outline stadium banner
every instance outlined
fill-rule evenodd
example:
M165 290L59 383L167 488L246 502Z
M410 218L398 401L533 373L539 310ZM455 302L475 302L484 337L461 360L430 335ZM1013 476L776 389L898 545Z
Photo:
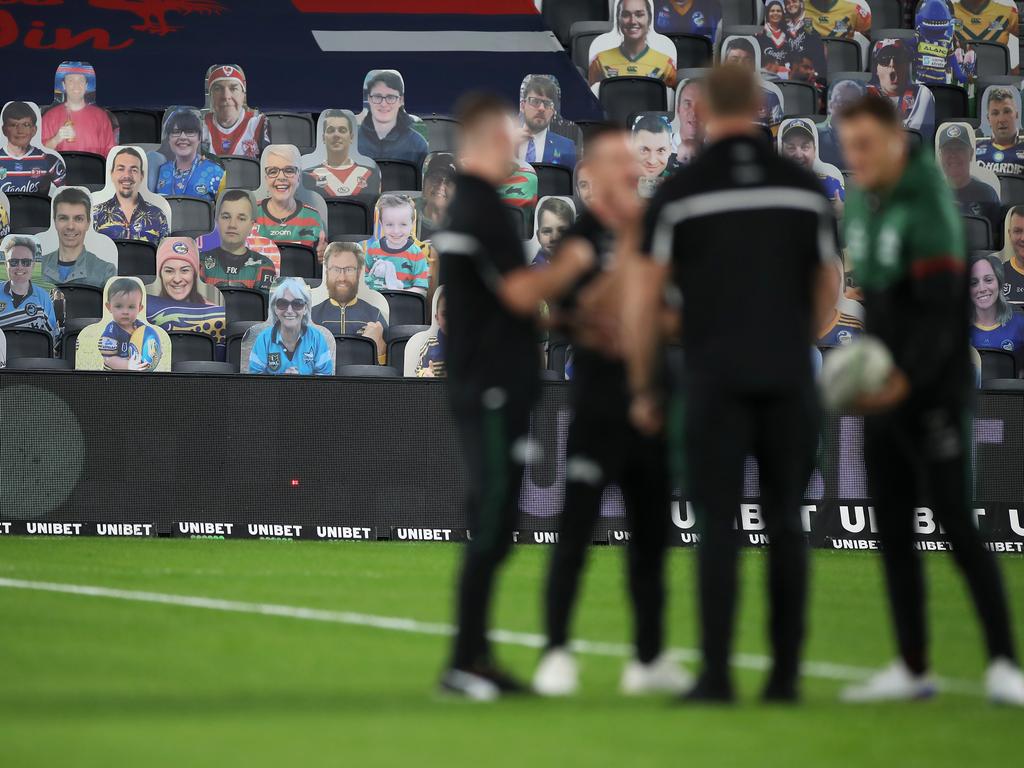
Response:
M122 536L349 541L459 542L468 540L463 511L465 484L456 430L449 412L444 381L425 379L350 379L330 377L201 376L96 372L44 372L5 370L0 381L0 535ZM1024 397L1010 392L980 392L973 429L974 517L990 550L1024 554ZM806 492L801 518L812 546L835 550L877 550L876 517L868 497L860 418L829 413L824 420L818 464ZM565 487L565 449L571 415L568 385L546 381L532 421L532 436L543 449L543 459L525 468L516 544L555 543ZM764 546L768 538L758 499L757 466L750 460L735 524L737 539L745 546ZM608 487L592 539L599 544L625 545L630 537L620 489ZM675 546L694 546L701 540L697 515L681 490L671 510L670 541ZM945 551L949 545L924 496L914 520L921 551Z

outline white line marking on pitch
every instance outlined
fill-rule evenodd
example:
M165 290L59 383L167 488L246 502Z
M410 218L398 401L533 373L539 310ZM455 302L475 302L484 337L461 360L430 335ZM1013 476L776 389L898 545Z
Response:
M455 629L449 624L424 622L408 618L380 616L362 613L220 599L92 586L0 578L0 588L40 591L249 614L254 614L367 627L409 633L450 637ZM824 662L804 661L801 672L805 676L841 681L859 681L874 673L874 669ZM633 647L626 644L575 639L571 645L578 653L616 657L630 657ZM536 634L497 629L488 633L491 639L498 643L541 649L545 646L545 637ZM744 669L765 670L770 667L771 658L763 655L737 653L732 656L731 665ZM968 681L942 678L937 682L943 691L968 695L982 695L982 686ZM670 651L680 661L694 662L699 660L700 653L693 649L677 648Z

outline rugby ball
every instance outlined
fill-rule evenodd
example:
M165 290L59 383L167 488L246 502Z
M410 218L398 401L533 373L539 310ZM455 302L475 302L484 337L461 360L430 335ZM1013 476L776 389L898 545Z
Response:
M823 404L830 409L841 409L849 407L860 395L876 393L883 388L893 369L893 361L891 353L887 346L874 336L862 335L848 345L837 348L825 354L819 381Z
M156 330L152 326L142 325L132 333L129 343L129 359L141 370L154 370L159 365L162 355L160 340Z

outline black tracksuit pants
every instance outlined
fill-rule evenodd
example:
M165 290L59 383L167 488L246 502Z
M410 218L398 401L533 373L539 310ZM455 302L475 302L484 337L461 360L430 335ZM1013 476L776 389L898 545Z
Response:
M968 408L955 400L926 406L908 403L894 412L865 418L865 459L880 541L890 604L900 654L911 671L921 672L928 668L928 645L925 616L925 590L920 556L915 547L914 523L921 478L928 485L930 507L952 545L952 554L966 580L982 625L989 656L1015 658L1005 591L995 558L984 546L972 516L970 485Z
M670 517L671 491L664 438L642 436L628 421L628 393L623 366L578 348L574 368L574 415L568 436L565 497L558 541L553 550L546 591L545 620L549 647L562 647L568 642L569 622L604 491L609 484L617 483L622 491L631 534L627 548L629 589L634 619L634 638L637 658L644 663L654 660L662 650L665 594L664 581L664 556Z
M774 656L772 681L783 686L795 683L804 635L807 585L807 545L799 511L815 461L820 419L816 394L811 381L794 389L760 394L738 393L691 376L686 383L685 410L685 440L687 476L683 491L693 500L701 537L698 560L701 643L704 661L703 680L711 687L730 688L728 665L732 645L737 588L737 561L739 535L733 527L741 505L745 456L752 454L758 461L761 508L769 540L769 574L770 638Z

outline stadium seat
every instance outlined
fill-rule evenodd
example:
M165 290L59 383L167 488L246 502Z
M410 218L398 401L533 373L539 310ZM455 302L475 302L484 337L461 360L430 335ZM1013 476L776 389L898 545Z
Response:
M312 247L296 243L292 244L278 243L278 247L280 254L280 273L282 277L320 278L320 265L317 260L316 253Z
M581 68L586 72L589 66L591 45L596 38L612 30L612 24L608 21L595 21L583 20L574 22L571 26L570 31L569 51L573 62L576 66Z
M867 85L871 79L871 74L861 71L838 71L834 73L830 71L829 78L829 82L832 83L844 80L852 80Z
M1017 378L1016 360L1013 354L1003 350L995 350L979 349L982 365L982 380L997 379L1013 379Z
M935 99L935 122L937 126L945 122L958 120L969 115L968 97L967 92L963 87L957 85L941 84L927 84Z
M54 349L53 339L49 333L40 329L28 328L5 328L4 332L7 345L7 357L8 361L18 358L45 358L52 357Z
M259 162L250 158L238 156L218 156L217 159L225 169L226 177L226 189L235 189L254 190L258 188L262 182Z
M835 79L834 74L845 71L859 71L864 69L861 46L853 40L838 38L823 38L827 59L827 80L832 83Z
M370 338L359 335L335 335L336 349L336 366L353 364L360 365L377 365L377 350L375 342Z
M138 240L114 240L118 254L118 274L124 276L154 276L156 272L156 248L152 243Z
M306 113L276 112L265 112L269 127L272 142L276 144L291 144L296 146L301 154L307 154L313 151L315 144L315 125L310 114Z
M687 34L671 34L666 36L673 42L676 52L676 64L677 68L703 67L708 66L712 63L713 55L713 49L711 41L703 35Z
M539 372L541 380L556 383L566 383L564 371L561 375L558 371L549 370L545 369L541 369Z
M1010 73L1010 60L1009 49L1003 44L992 42L974 42L973 46L976 53L976 70L978 77L1004 76Z
M49 228L51 223L51 202L49 197L45 195L22 193L8 193L7 195L10 206L11 232L17 234L37 234Z
M571 196L573 192L573 178L572 169L563 165L536 162L532 164L537 174L538 180L538 194L539 198L552 195L559 196Z
M62 358L36 357L19 357L17 358L9 359L7 363L7 369L20 370L73 370L73 364Z
M428 118L422 118L422 122L427 130L427 142L430 152L455 152L458 130L458 122L450 117L433 115Z
M908 140L909 146L913 148L922 147L924 144L923 136L919 130L906 128L904 130Z
M65 151L61 153L67 168L66 185L71 186L83 186L94 192L102 189L106 182L106 160L102 155L86 152L73 152Z
M226 352L226 361L239 370L245 371L247 366L240 366L241 350L241 343L246 331L251 327L266 319L266 316L260 321L233 321L228 323L225 334Z
M403 326L408 325L417 325L428 322L426 296L412 291L398 290L384 290L380 292L388 302L389 310L389 325Z
M64 297L65 305L65 319L84 318L100 318L103 314L103 288L79 283L63 283L57 285Z
M166 196L165 198L171 209L171 224L173 228L172 234L195 237L211 232L213 228L213 207L210 201L194 197L176 196Z
M169 335L172 346L172 363L194 360L213 361L215 345L211 336L205 334L188 331L170 331Z
M880 31L887 28L899 28L905 25L904 12L904 6L902 0L871 0L870 5L873 31L872 38L876 40L881 39Z
M564 380L565 376L565 369L569 344L566 339L553 336L548 345L547 370L555 373L559 379Z
M381 192L392 192L400 190L421 190L420 170L414 163L403 160L395 160L377 159L377 163L381 176Z
M360 199L352 198L335 198L326 201L328 213L328 232L365 232L367 237L372 231L372 219L367 203Z
M530 213L526 209L505 205L504 207L509 213L520 240L529 240L532 236L532 228L530 224Z
M156 144L161 143L161 132L162 114L156 110L132 108L120 108L107 110L117 119L119 132L118 137L118 143L123 145Z
M795 81L780 81L776 83L783 95L784 114L787 116L813 114L818 113L818 97L815 88L807 83Z
M578 119L574 121L582 133L584 142L586 141L592 131L596 129L610 124L609 120L600 120Z
M542 17L546 26L550 29L564 46L568 46L570 42L570 31L573 24L583 20L607 22L609 14L609 4L604 0L544 0L541 6Z
M961 217L964 223L967 250L992 250L993 246L993 241L990 222L986 219L982 217L969 215L962 215Z
M669 107L667 88L661 80L649 77L615 77L601 81L598 94L598 98L609 120L620 125L626 125L629 115L636 112L653 111L667 111Z
M1024 204L1024 177L1012 174L998 174L1000 185L1000 198L1002 203L1008 206L1012 206Z
M401 377L397 370L389 366L383 365L349 364L339 365L336 368L335 376L348 377L363 377L394 378Z
M982 378L982 389L988 391L1020 392L1024 392L1024 380L1013 378L1007 379L995 378L986 380Z
M99 318L72 318L66 320L63 333L60 344L61 350L61 358L69 362L72 368L74 368L77 345L77 338L82 329L94 323L99 322Z
M267 319L268 315L267 298L266 294L259 290L245 287L238 287L216 286L224 298L226 319L229 324L240 321L261 321Z
M399 376L404 373L404 362L405 348L409 339L419 332L429 330L430 326L422 324L398 325L390 324L387 333L388 366L396 370Z
M230 363L221 361L193 360L186 360L184 361L172 361L172 371L176 373L199 374L205 375L216 374L220 375L237 373L237 369Z
M728 26L750 24L756 24L758 20L758 12L756 0L722 0L723 26Z

